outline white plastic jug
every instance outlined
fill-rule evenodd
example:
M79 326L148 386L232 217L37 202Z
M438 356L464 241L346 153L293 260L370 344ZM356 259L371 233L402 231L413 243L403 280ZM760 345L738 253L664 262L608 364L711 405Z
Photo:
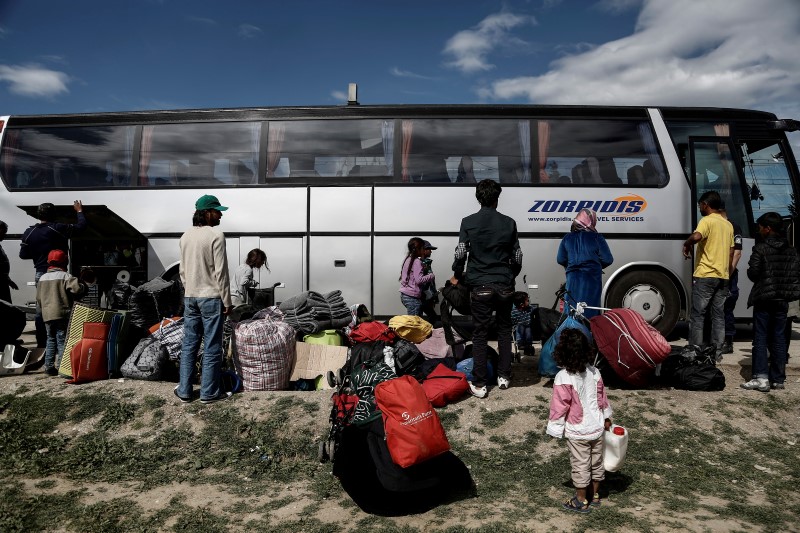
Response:
M625 459L628 442L628 431L624 427L612 424L608 431L604 431L604 467L606 471L615 472L621 468Z

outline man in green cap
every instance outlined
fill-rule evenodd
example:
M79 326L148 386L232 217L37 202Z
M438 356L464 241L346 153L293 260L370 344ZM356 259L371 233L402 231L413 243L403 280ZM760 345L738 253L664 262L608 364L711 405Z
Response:
M204 339L200 401L206 404L228 399L232 393L221 390L222 340L224 316L228 314L232 307L225 238L224 233L215 228L221 223L222 211L227 210L214 195L203 195L195 204L196 210L192 219L193 227L183 234L180 240L180 275L184 288L184 335L180 363L180 382L173 392L184 404L192 401L192 385L197 354Z

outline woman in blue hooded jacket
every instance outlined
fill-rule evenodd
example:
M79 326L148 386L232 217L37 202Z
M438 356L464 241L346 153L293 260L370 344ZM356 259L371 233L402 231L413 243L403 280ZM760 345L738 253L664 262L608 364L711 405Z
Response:
M613 256L603 236L597 232L595 227L597 219L595 211L584 207L573 220L570 233L564 236L560 244L556 261L566 269L566 301L574 307L577 302L583 302L592 307L599 307L601 302L602 282L602 270L613 263ZM597 315L599 311L587 309L583 314L587 318Z

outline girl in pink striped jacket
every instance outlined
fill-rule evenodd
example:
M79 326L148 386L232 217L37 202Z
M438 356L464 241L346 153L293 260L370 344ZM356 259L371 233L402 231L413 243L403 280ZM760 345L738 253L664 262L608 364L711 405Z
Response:
M570 455L572 481L577 493L563 504L563 509L581 513L590 513L590 506L600 505L599 484L604 479L603 454L603 432L611 426L612 409L608 401L600 372L589 363L593 354L588 339L580 330L568 328L563 330L554 352L554 360L562 368L555 377L546 434L559 438L566 437ZM591 485L593 497L591 502L587 501L587 491Z

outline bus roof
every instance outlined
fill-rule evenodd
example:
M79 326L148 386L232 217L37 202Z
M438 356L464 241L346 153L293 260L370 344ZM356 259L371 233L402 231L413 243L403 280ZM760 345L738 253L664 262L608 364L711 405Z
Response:
M605 117L626 118L647 118L647 106L536 105L488 104L400 104L396 105L344 105L338 106L274 107L156 110L140 111L36 115L14 115L10 117L8 126L23 126L81 124L168 122L185 122L215 120L232 121L328 118L401 117L423 116L440 117L515 117L519 116L593 118ZM687 120L713 120L734 117L745 120L774 120L777 116L767 112L743 109L703 107L657 107L666 119Z

